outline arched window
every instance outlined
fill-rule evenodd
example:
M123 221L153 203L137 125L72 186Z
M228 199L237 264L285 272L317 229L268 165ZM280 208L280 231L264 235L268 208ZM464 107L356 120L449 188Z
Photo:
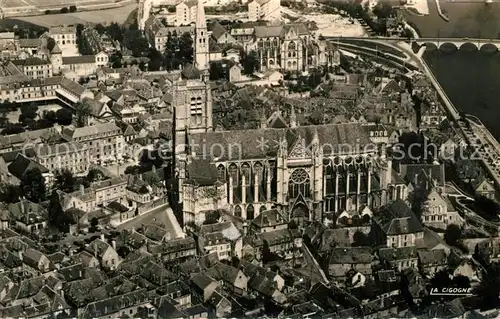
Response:
M291 68L292 64L291 61L288 61L287 64L288 68Z
M296 44L294 42L290 42L288 46L288 51L295 51L296 49Z
M261 213L267 210L266 206L262 205L261 207L260 205L259 212L260 213Z
M269 65L274 65L274 62L271 58L269 61Z
M247 215L246 213L247 220L253 220L255 217L254 208L255 207L251 204L247 206Z
M240 206L236 206L235 209L234 214L236 217L240 217L241 219L242 214L242 210Z
M246 185L249 185L253 182L252 181L250 177L250 167L248 163L244 163L241 168L242 174L243 175L245 176L245 181Z
M229 175L232 177L233 181L233 186L235 186L239 184L239 175L238 168L235 164L231 164L229 167Z
M305 169L300 168L293 171L290 177L289 182L289 198L296 198L300 194L306 197L310 197L310 179L309 175Z
M218 166L218 177L220 181L225 181L226 179L226 173L224 165L222 165L222 164Z

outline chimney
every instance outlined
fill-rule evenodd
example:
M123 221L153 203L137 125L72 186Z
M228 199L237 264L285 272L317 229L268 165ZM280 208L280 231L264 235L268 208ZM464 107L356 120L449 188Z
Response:
M418 178L418 174L415 174L414 177L414 185L417 186Z
M80 193L83 197L84 193L84 185L80 184L79 189L80 189Z
M115 251L116 249L116 241L114 240L112 241L111 242L112 247Z
M21 261L23 260L23 252L22 251L18 251L18 256Z
M101 241L105 241L105 238L103 233L102 235L101 233L100 238Z

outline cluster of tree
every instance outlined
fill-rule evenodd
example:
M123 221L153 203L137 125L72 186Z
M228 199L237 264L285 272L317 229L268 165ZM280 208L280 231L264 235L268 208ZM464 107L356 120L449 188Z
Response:
M445 231L444 237L445 241L448 245L457 247L461 248L461 242L463 235L462 230L458 225L454 224L449 224L451 225L448 225Z
M169 32L167 36L167 40L164 54L165 64L165 68L168 70L175 70L182 66L193 62L193 55L194 51L193 46L193 40L191 35L188 31L179 36L175 30L171 33Z
M211 81L215 81L224 79L228 80L229 76L227 70L220 61L213 61L215 62L210 62L210 79Z
M218 223L221 216L221 213L217 210L213 211L211 211L206 214L206 218L204 222L204 224L214 224Z
M25 126L29 126L34 122L36 117L37 117L38 107L36 103L32 103L28 105L26 104L21 106L20 110L21 112L19 116L19 122Z
M143 149L140 154L139 159L139 170L142 172L151 171L153 167L158 168L162 167L164 163L164 157L161 152L161 151L156 149L154 150Z
M18 202L19 198L23 196L21 188L18 186L6 183L0 183L0 200L4 203L14 203Z
M27 171L21 178L20 183L20 188L23 195L29 200L35 203L39 203L46 200L46 189L45 180L41 172L38 168L36 168Z
M269 243L265 239L263 243L262 254L262 262L263 264L267 264L273 262L275 262L281 260L281 258L276 254L270 251Z
M409 198L410 206L412 210L418 219L421 220L421 215L427 211L427 209L428 197L430 193L430 191L423 185L416 185L413 191L410 193Z
M386 19L396 14L395 10L389 2L384 1L380 2L374 7L373 12L377 19L375 20L370 13L368 2L363 5L357 1L326 1L322 1L327 7L326 13L333 13L336 11L344 12L348 16L355 19L360 18L375 32L380 35L385 35L387 30L386 27Z
M105 26L101 24L100 23L94 26L94 29L101 35L106 34L112 39L119 42L123 41L123 32L122 28L118 23L114 22L110 24Z
M356 231L353 236L353 241L352 246L355 247L368 247L372 245L372 240L371 242L370 236L360 231Z
M124 32L123 37L123 43L125 47L131 51L133 56L137 57L144 56L149 48L149 43L147 39L143 35L141 31L132 27Z
M81 55L91 55L94 53L90 44L88 40L83 33L85 27L81 24L77 24L76 29L76 43L78 50Z
M219 6L215 6L205 7L205 10L207 14L213 14L217 15L222 13L224 14L228 14L242 12L248 12L248 5L244 5L234 2L236 3L231 3L227 5Z
M77 11L77 7L73 5L68 8L69 7L64 7L59 10L46 10L45 13L46 15L53 14L59 14L72 13Z
M50 197L48 211L48 224L62 232L66 233L69 232L70 225L73 223L73 219L71 215L63 210L60 200L59 196L56 190L54 190Z
M499 203L483 195L476 194L474 198L474 206L479 209L474 210L484 218L488 220L497 222L499 221L500 207Z
M243 73L249 75L253 74L256 71L260 68L260 64L257 52L253 51L253 50L248 53L248 55L244 50L240 50L240 60L243 67Z
M44 111L40 119L35 120L36 113L35 109L31 106L23 106L19 119L20 123L12 123L8 122L4 124L5 128L1 131L0 135L9 135L18 134L24 132L26 129L31 130L35 130L53 127L55 124L64 125L70 125L72 121L72 111L66 108L62 108L55 112L53 111Z
M306 76L300 76L296 81L296 83L293 83L289 85L289 92L293 93L297 93L306 92L313 90L320 84L322 83L323 73L321 70L316 69L310 74Z

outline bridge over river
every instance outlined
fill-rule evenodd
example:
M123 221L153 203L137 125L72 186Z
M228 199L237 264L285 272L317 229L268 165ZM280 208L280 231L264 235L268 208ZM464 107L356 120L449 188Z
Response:
M366 41L366 40L387 42L391 43L403 41L406 42L416 43L421 46L440 48L444 45L454 45L458 49L462 48L463 46L474 47L479 50L484 47L488 47L492 50L500 50L500 39L491 39L469 38L423 38L411 39L407 38L387 37L341 37L337 38L331 38L332 40L335 39L339 41L346 41L353 40Z
M397 57L392 54L385 54L384 57L396 63L410 63L419 68L427 77L439 95L450 117L458 124L457 127L464 138L473 148L478 150L481 161L494 181L497 189L500 189L500 145L498 142L479 119L469 116L463 119L456 107L455 107L422 57L423 49L434 41L438 44L445 40L443 43L450 43L455 44L458 48L466 44L473 43L474 39L441 39L433 38L411 39L422 47L417 54L412 49L409 39L397 38L371 37L348 38L340 37L338 38L330 38L331 42L346 43L353 47L357 47L361 49L375 50L383 52L389 52L396 50L405 57L403 58ZM493 40L477 39L477 48L482 48L481 43L488 43L496 48L500 48L500 40ZM376 43L376 49L373 49L373 43Z

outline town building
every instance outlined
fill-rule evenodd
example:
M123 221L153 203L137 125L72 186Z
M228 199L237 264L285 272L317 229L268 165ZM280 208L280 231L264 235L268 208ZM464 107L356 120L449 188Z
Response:
M176 5L176 26L185 26L195 22L197 14L198 0L185 0Z
M68 142L68 143L55 144L51 145L47 144L42 144L36 149L37 153L36 160L42 165L53 171L67 170L74 174L81 174L88 171L91 161L91 154L89 148L77 142L72 143Z
M248 4L248 17L249 21L259 21L261 20L270 21L281 20L281 4L279 0L251 0Z
M73 56L78 54L78 49L76 43L76 26L61 25L63 26L55 26L50 28L48 32L49 37L53 38L58 46L61 50L63 56Z
M72 127L67 127L63 128L62 133L63 137L69 141L79 143L90 150L91 162L99 164L108 161L112 161L121 160L123 155L124 145L123 137L120 128L111 122L109 123L97 124L78 128Z

